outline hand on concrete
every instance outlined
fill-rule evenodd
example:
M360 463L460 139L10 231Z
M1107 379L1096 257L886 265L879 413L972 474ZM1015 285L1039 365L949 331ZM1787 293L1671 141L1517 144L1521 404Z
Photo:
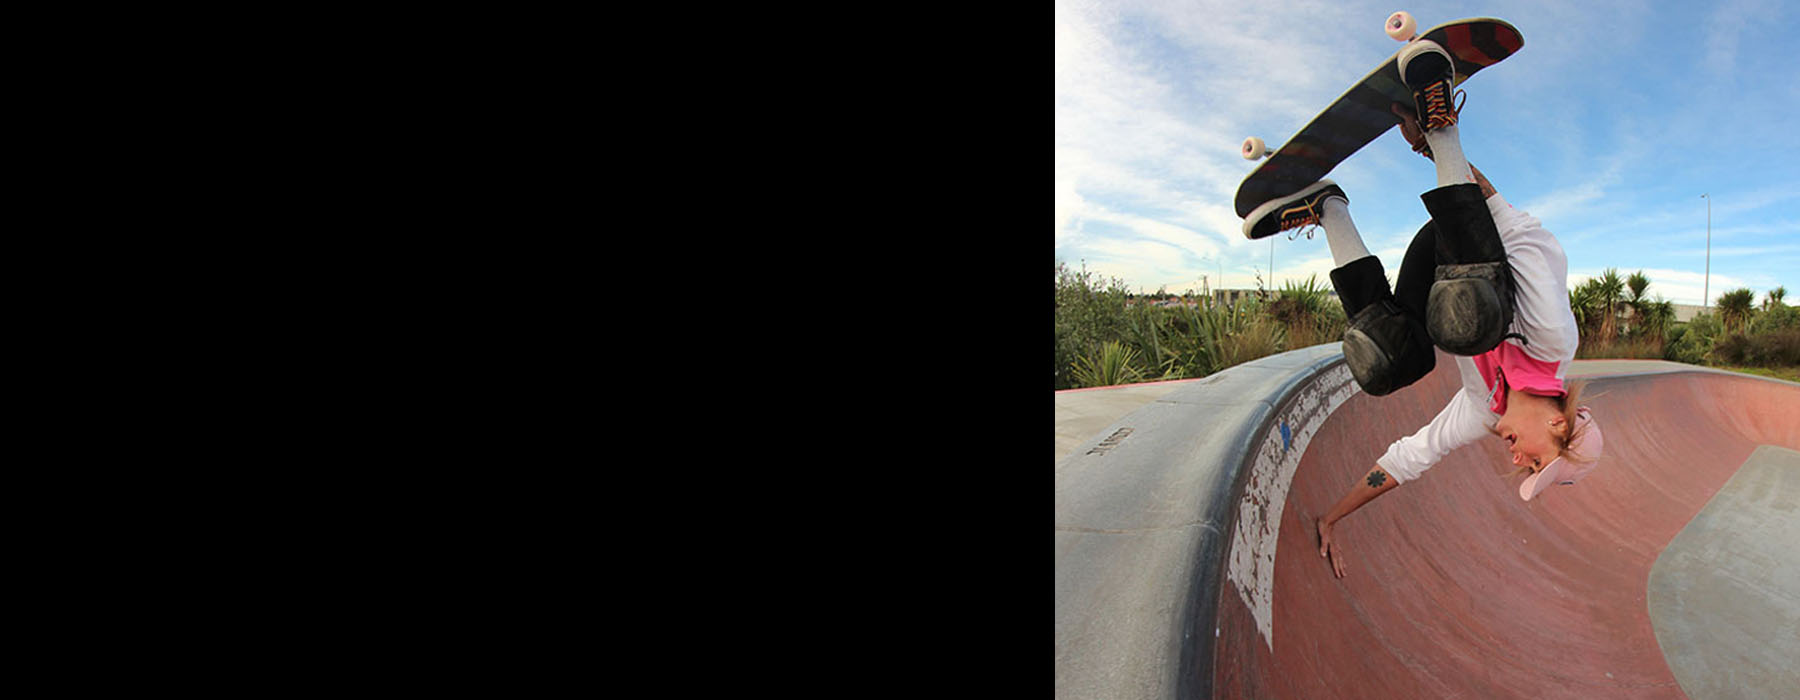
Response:
M1343 578L1346 573L1345 561L1341 549L1333 538L1333 526L1327 524L1322 518L1315 521L1320 540L1320 556L1328 559L1337 578Z

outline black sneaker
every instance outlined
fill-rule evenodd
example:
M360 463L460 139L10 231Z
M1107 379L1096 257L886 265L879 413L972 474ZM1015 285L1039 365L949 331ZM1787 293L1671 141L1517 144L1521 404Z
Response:
M1456 124L1460 107L1454 104L1456 79L1454 64L1448 52L1436 42L1421 39L1411 42L1399 52L1397 59L1399 71L1403 81L1413 93L1421 128L1428 132Z
M1254 240L1266 237L1280 232L1320 223L1323 201L1330 197L1339 197L1348 202L1347 195L1331 180L1323 179L1289 196L1267 202L1253 210L1245 219L1243 231L1248 238Z

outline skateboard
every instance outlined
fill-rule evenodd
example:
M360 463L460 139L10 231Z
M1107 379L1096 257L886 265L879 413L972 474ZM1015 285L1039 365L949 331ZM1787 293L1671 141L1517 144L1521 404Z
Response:
M1413 106L1412 91L1403 84L1398 70L1398 50L1340 96L1278 149L1269 149L1261 139L1252 136L1243 142L1240 155L1249 160L1266 159L1243 180L1235 196L1235 210L1241 219L1264 203L1298 192L1321 179L1337 165L1400 122L1390 110L1391 103ZM1433 40L1443 46L1453 58L1457 86L1481 70L1517 53L1524 41L1518 29L1500 19L1484 17L1455 20L1415 34L1416 23L1407 12L1395 12L1386 23L1386 34L1399 41Z

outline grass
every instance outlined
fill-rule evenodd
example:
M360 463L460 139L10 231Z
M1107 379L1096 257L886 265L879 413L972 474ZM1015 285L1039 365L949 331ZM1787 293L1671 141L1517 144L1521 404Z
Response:
M1578 345L1576 359L1665 359L1664 344L1659 341L1627 340L1599 341L1583 337Z
M1719 366L1714 368L1730 371L1774 378L1793 382L1800 383L1800 367L1789 366L1769 368L1765 367Z

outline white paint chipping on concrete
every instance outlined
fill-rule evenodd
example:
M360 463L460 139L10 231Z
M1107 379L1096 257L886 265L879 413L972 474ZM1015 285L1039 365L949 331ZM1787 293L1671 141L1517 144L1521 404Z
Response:
M1266 644L1272 649L1272 593L1275 558L1282 513L1295 470L1311 438L1330 415L1360 389L1355 383L1347 365L1341 364L1320 374L1300 391L1295 401L1273 421L1259 446L1239 509L1232 542L1227 575L1252 613ZM1283 425L1288 433L1284 439Z

